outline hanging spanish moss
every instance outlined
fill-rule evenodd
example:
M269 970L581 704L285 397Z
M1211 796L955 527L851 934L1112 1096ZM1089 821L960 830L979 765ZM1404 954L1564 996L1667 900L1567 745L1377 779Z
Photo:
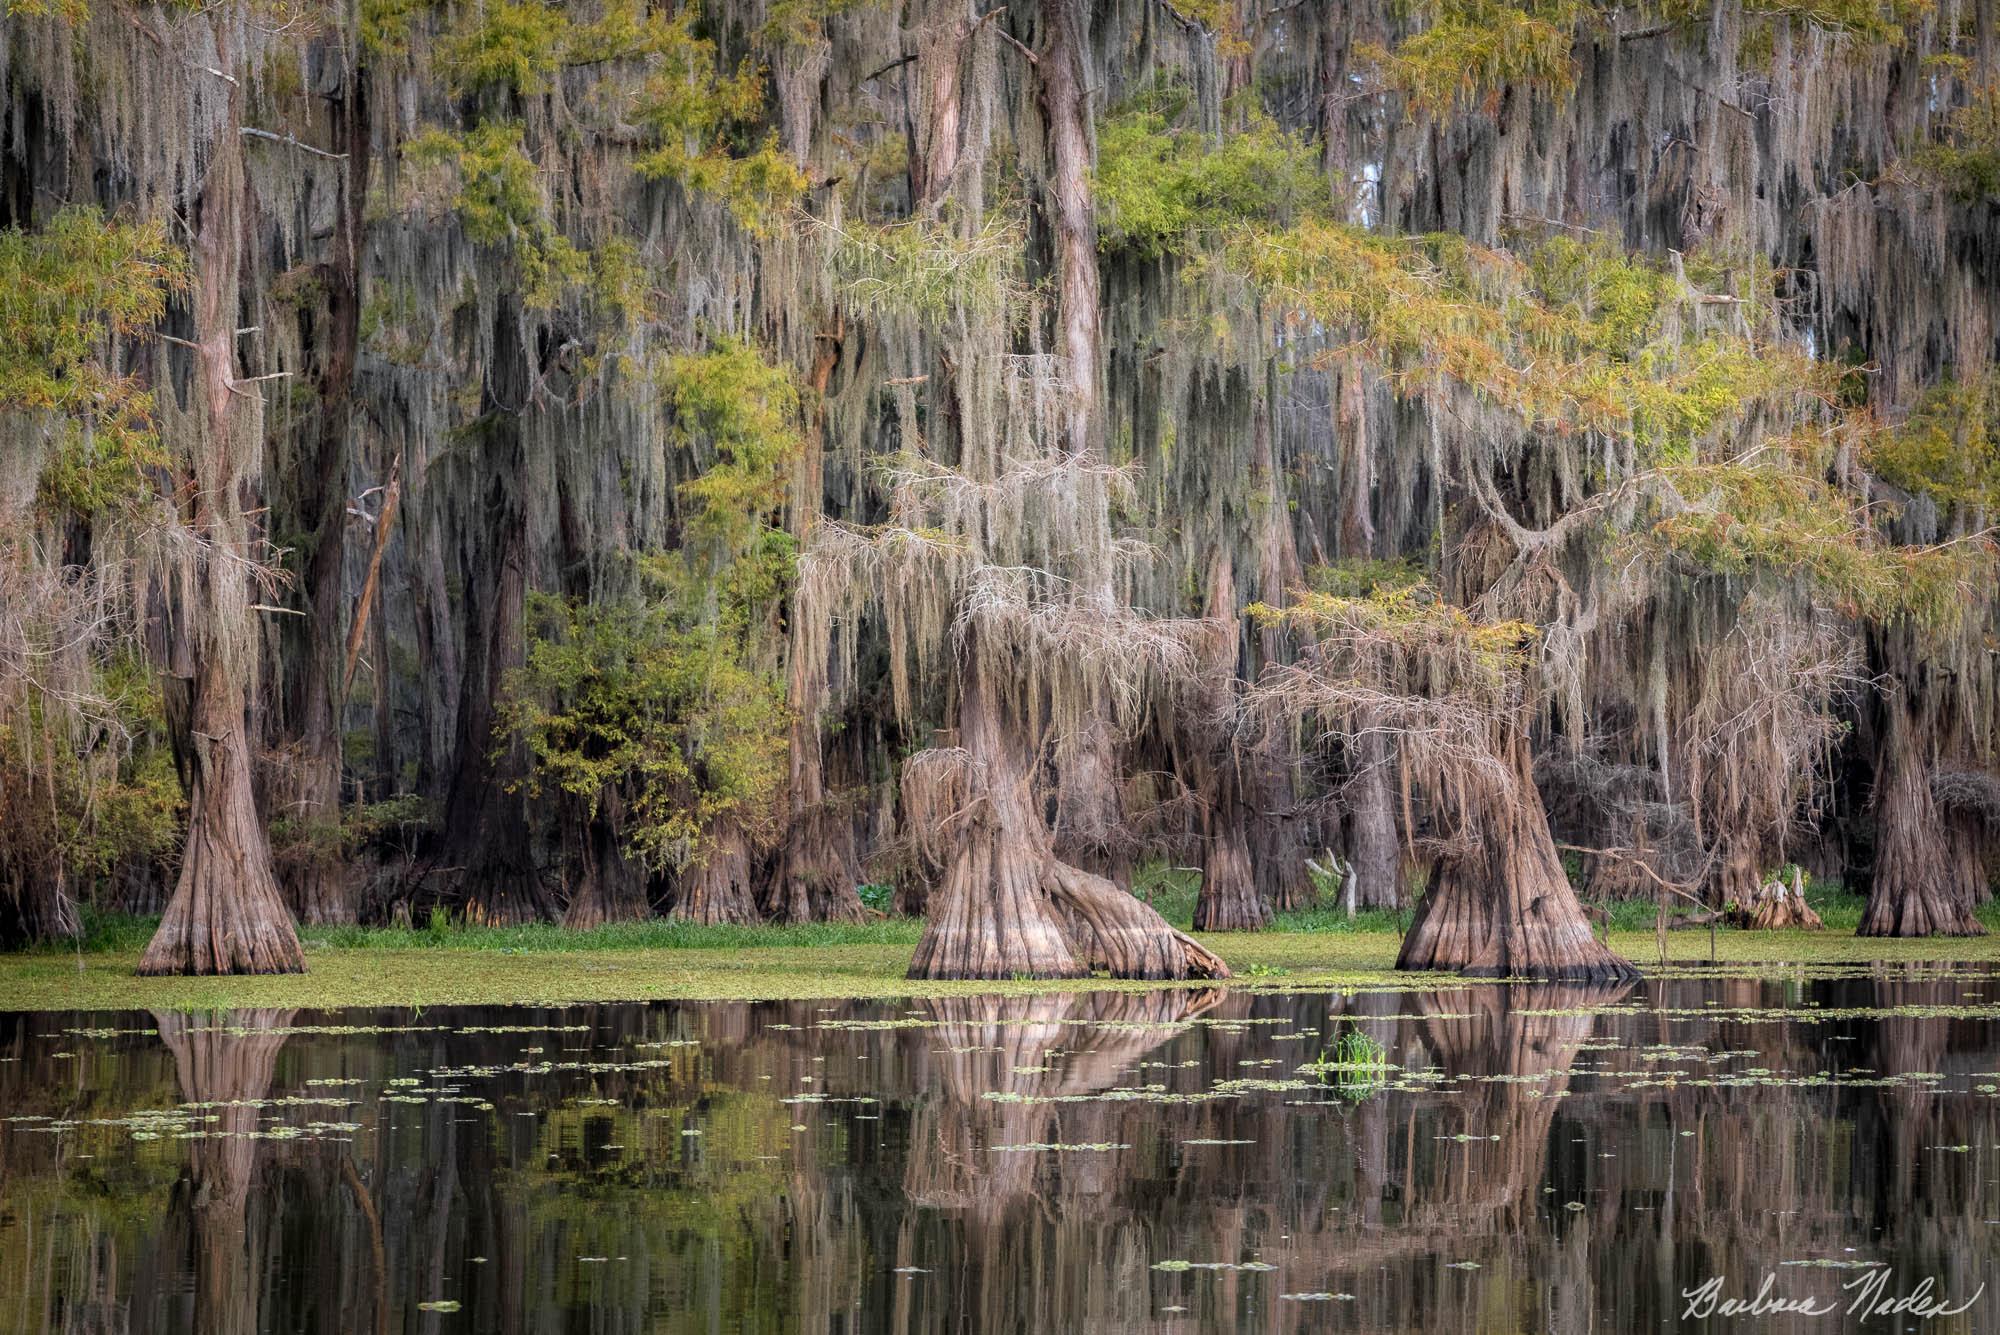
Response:
M1808 922L1791 867L1868 892L1865 934L1971 933L2000 857L2000 704L1993 529L2000 491L2000 35L1976 0L1443 0L1266 6L1137 0L353 0L343 5L37 0L0 19L0 942L75 936L89 907L164 914L148 972L299 969L295 922L861 921L883 886L928 919L912 972L924 977L1221 976L1221 959L1130 892L1147 863L1199 868L1193 928L1254 931L1334 890L1354 908L1414 909L1405 966L1600 981L1628 971L1591 933L1586 901L1635 896L1764 928Z

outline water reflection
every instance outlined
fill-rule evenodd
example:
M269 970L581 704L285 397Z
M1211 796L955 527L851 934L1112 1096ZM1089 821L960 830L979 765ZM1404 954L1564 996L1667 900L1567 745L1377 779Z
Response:
M1834 1296L1861 1261L1894 1264L1902 1291L1926 1275L1961 1299L1988 1282L1991 1302L1928 1329L2000 1329L2000 1286L1992 1246L2000 1040L1989 972L1906 969L1788 981L1686 977L1612 991L1502 985L1356 994L1176 990L837 1004L813 1002L185 1016L0 1014L0 1331L505 1331L1622 1330L1682 1328L1680 1291L1719 1273L1745 1295L1770 1271L1785 1294ZM1367 1034L1387 1056L1387 1079L1358 1083L1331 1076L1325 1061L1341 1033ZM1833 1330L1843 1321L1776 1317L1759 1329Z

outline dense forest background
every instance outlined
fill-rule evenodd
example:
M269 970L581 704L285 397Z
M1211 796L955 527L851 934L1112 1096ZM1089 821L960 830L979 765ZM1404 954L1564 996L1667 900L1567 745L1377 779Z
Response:
M1161 856L1203 870L1196 926L1252 929L1335 881L1362 906L1418 906L1405 963L1596 976L1623 968L1594 942L1577 898L1656 897L1785 919L1801 907L1764 888L1784 863L1868 890L1867 934L1972 933L2000 851L1994 544L2000 473L2000 23L1987 0L1364 0L783 0L677 4L638 0L0 0L0 938L74 934L80 903L165 914L149 971L298 968L292 921L477 920L848 920L889 905L930 917L915 969L928 975L1215 974L1221 962L1126 892L1134 866Z

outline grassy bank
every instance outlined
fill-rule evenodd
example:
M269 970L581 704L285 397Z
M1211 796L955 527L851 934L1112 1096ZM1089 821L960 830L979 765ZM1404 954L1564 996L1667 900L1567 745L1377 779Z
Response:
M154 922L141 918L92 918L83 947L0 956L0 1010L253 1007L325 1007L714 998L880 997L1050 990L1050 982L912 983L903 977L922 922L894 918L849 925L714 927L656 921L572 932L546 925L505 928L472 927L442 919L418 928L306 928L309 973L303 976L229 979L139 979L132 972ZM1284 914L1269 932L1204 935L1247 986L1431 985L1440 979L1390 974L1400 941L1400 914L1363 914L1351 923L1336 910ZM1715 932L1714 958L1752 973L1775 967L2000 959L1996 938L1908 941L1862 940L1851 935L1860 904L1825 895L1816 905L1831 924L1826 932ZM1646 969L1661 963L1645 905L1615 912L1611 946ZM1670 933L1669 958L1682 964L1708 961L1711 937L1706 930ZM1192 898L1172 887L1155 887L1158 906L1185 927ZM1988 905L1988 926L2000 928Z

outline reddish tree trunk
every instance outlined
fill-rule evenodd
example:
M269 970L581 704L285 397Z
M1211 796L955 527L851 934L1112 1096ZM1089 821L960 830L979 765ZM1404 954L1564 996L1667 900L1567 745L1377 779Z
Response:
M619 836L621 810L615 801L606 801L592 820L579 811L566 821L570 848L569 862L579 880L564 914L561 925L573 929L591 929L608 923L644 920L650 912L644 871L625 855Z
M174 635L190 643L172 656L192 672L180 689L186 707L178 752L188 784L188 821L179 882L139 966L142 974L300 972L305 965L294 927L275 880L267 836L253 796L247 695L255 652L248 571L253 561L243 496L263 444L258 386L237 384L236 359L239 268L247 227L247 184L238 136L217 137L201 187L194 230L195 377L181 493L193 497L189 528L206 546L194 556L191 605L183 607ZM213 58L224 73L235 67L232 19L216 15ZM231 78L222 89L221 124L242 124L242 84Z
M710 832L708 854L701 863L682 872L678 894L668 916L705 924L743 924L757 921L758 916L751 878L751 859L748 839L735 824L726 824Z
M1982 935L1985 931L1973 912L1975 889L1961 881L1961 864L1950 856L1944 825L1932 794L1930 761L1909 697L1909 686L1905 683L1887 703L1889 719L1878 757L1873 805L1877 829L1875 867L1869 895L1856 935L1902 937Z
M1481 802L1481 810L1462 813L1461 825L1476 841L1470 852L1453 851L1440 858L1401 951L1396 968L1450 970L1477 977L1519 977L1568 982L1615 982L1638 977L1636 969L1596 940L1590 922L1569 885L1532 780L1526 740L1518 736L1510 741L1505 780L1472 784L1468 800Z
M908 157L912 206L919 214L935 209L956 171L960 153L962 77L966 42L973 25L965 0L930 0L916 34L915 79L922 92L921 112L910 124L912 144Z
M1196 930L1257 930L1269 924L1270 911L1259 891L1246 828L1251 812L1245 797L1245 756L1233 730L1238 685L1239 627L1233 568L1228 555L1219 549L1211 560L1203 670L1207 693L1196 731L1194 769L1202 796L1202 880L1192 916Z
M1044 0L1041 13L1047 37L1038 62L1040 93L1051 156L1047 206L1054 237L1058 275L1059 341L1066 395L1064 430L1069 451L1088 455L1096 448L1097 368L1100 339L1100 292L1095 211L1090 185L1092 167L1091 114L1087 98L1089 9L1078 0Z
M865 916L858 894L860 865L852 816L828 799L819 712L826 690L826 637L816 617L800 609L800 620L793 625L789 648L787 696L791 712L787 796L788 819L774 877L765 895L765 912L776 921L859 921ZM845 322L837 313L829 330L818 334L811 378L814 419L795 479L790 526L803 550L822 506L825 399L843 345Z
M445 811L442 850L420 874L451 877L436 897L462 900L467 920L495 926L549 920L554 907L530 848L527 806L513 786L527 771L525 749L518 741L496 751L494 697L504 674L525 662L524 618L526 525L512 472L522 466L518 435L514 433L509 454L496 449L490 508L498 515L497 560L484 562L466 572L472 578L467 613L469 658L460 697L457 763Z
M1403 905L1403 848L1397 836L1394 793L1390 780L1390 756L1382 737L1366 734L1354 743L1359 768L1346 787L1348 810L1346 820L1347 857L1356 881L1354 901L1361 908L1400 909Z
M1760 895L1762 865L1758 841L1747 836L1724 834L1722 838L1716 863L1704 887L1704 897L1712 909L1731 904L1747 909Z
M1172 927L1148 906L1105 879L1059 861L1033 800L1027 766L1008 736L999 701L986 683L974 634L966 635L959 711L962 752L932 754L937 763L912 762L905 775L905 809L913 823L934 812L951 827L926 832L945 847L943 879L930 898L927 925L910 968L912 979L1082 978L1096 968L1126 978L1227 978L1228 970L1219 957Z
M1210 805L1205 813L1204 850L1201 888L1194 908L1193 927L1203 931L1256 931L1270 924L1271 911L1259 894L1246 831L1245 811L1239 795L1240 779L1225 778L1220 800ZM1235 765L1224 765L1224 769L1233 774Z

